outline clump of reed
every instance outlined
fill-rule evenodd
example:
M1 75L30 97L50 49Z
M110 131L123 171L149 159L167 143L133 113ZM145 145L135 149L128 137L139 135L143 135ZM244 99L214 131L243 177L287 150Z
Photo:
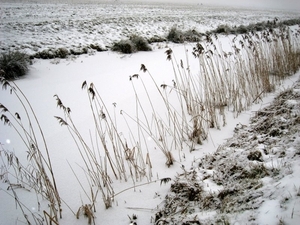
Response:
M99 190L106 208L112 207L114 192L112 185L113 176L114 179L127 181L129 177L131 178L134 183L146 177L149 181L152 175L151 170L152 166L149 154L144 157L141 147L140 139L136 141L130 146L122 136L122 133L118 130L115 110L117 106L115 102L113 105L113 113L108 108L94 84L84 81L81 88L86 91L88 98L91 114L95 128L95 139L93 140L96 144L90 144L78 129L73 120L71 114L71 109L63 104L58 95L53 95L56 98L57 106L63 110L63 116L54 116L62 126L66 126L73 139L84 162L84 169L89 179L90 188L92 191L92 187L97 187L97 193ZM96 198L89 196L92 205L94 205ZM148 165L149 172L147 175L147 166Z
M192 50L192 56L199 62L199 73L190 72L189 57L186 49L186 63L182 60L177 60L171 49L166 50L167 59L172 63L174 74L172 85L164 84L158 85L144 64L140 67L143 74L135 74L130 77L136 97L136 117L129 116L124 110L122 114L129 118L138 124L138 128L153 140L166 157L166 165L171 166L176 160L174 156L174 149L178 150L179 162L184 155L182 150L188 148L193 151L196 144L201 144L208 138L209 128L220 129L228 123L226 117L227 111L231 111L235 117L259 100L266 94L275 90L275 86L288 76L295 73L299 69L300 63L298 31L294 33L285 26L277 30L245 34L233 37L231 51L225 53L218 36L205 35L206 40L195 45ZM167 116L163 117L157 113L147 87L149 83L145 84L143 73L150 77L160 96L166 111ZM144 112L142 102L135 88L136 82L141 82L146 94L151 110L150 116ZM177 98L176 103L170 95L171 91Z
M25 95L15 82L6 80L5 77L1 77L0 82L2 86L2 89L9 90L10 94L14 95L23 109L24 115L20 113L16 112L15 113L0 103L1 115L1 121L6 125L14 129L24 144L27 154L28 165L24 165L15 154L2 149L1 154L2 161L6 167L6 172L11 174L16 183L12 183L8 177L6 177L6 181L9 185L9 189L13 191L13 196L20 207L28 224L30 224L28 215L22 210L27 207L18 199L17 194L14 190L17 187L34 190L39 200L39 196L48 201L49 211L44 210L45 220L58 224L58 220L62 217L61 199L57 187L48 146L42 128L33 108ZM36 221L41 219L31 213L34 220ZM14 172L8 169L11 168Z
M154 107L153 102L148 91L147 86L143 80L143 75L133 74L135 75L130 76L130 81L132 84L133 89L135 93L136 103L136 118L133 117L124 112L125 113L121 113L126 117L123 118L129 117L133 121L138 124L138 129L139 133L138 136L142 135L144 138L145 134L153 140L157 146L164 154L166 158L166 164L168 167L174 164L174 160L169 143L170 143L167 137L169 132L168 128L170 127L165 123L165 120L160 117L157 113ZM142 100L139 97L139 95L136 90L135 85L134 79L140 81L145 91L147 98L147 100L150 105L151 111L150 115L147 115L144 110L145 105L142 104ZM155 81L151 74L148 70L144 64L142 64L140 70L148 75L151 79L158 92L162 98L167 111L170 113L170 107L168 102L165 98L160 88ZM149 120L154 121L151 126ZM139 116L140 114L141 111L142 117ZM172 117L168 119L173 119ZM147 154L149 155L149 151Z
M193 48L192 54L199 61L199 73L193 75L189 69L188 54L186 66L181 59L179 63L170 49L166 51L167 57L172 63L176 85L176 89L182 98L177 101L181 102L183 98L186 106L186 111L190 116L192 124L192 129L189 133L189 139L199 144L208 137L208 129L213 128L219 129L226 124L226 115L225 110L230 110L237 116L255 102L259 101L263 95L274 90L276 85L288 76L295 73L300 67L299 31L293 32L285 26L277 30L252 33L240 36L235 36L232 40L232 47L230 52L225 52L222 48L221 43L217 36L206 35L206 41L196 44Z

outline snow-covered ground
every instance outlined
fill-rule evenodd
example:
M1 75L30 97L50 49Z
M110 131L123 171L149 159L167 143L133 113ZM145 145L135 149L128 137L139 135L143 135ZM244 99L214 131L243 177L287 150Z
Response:
M272 21L276 18L282 20L298 18L298 12L283 11L277 10L242 9L230 7L213 7L208 5L192 4L185 5L175 4L144 4L135 3L127 4L116 2L101 2L97 4L29 4L23 3L15 4L1 3L0 10L0 51L15 50L23 50L31 54L33 54L44 49L55 49L63 47L69 50L81 49L92 44L99 46L103 48L110 47L113 43L122 39L126 39L133 34L139 35L145 38L160 37L165 37L172 27L176 27L183 31L195 29L199 32L205 32L214 29L219 25L247 25L252 23Z
M104 151L96 134L95 126L86 89L81 87L84 81L96 87L108 110L98 108L99 111L109 112L121 138L127 142L131 152L144 159L136 159L136 164L144 167L145 172L143 176L130 175L130 170L135 170L126 159L126 178L116 179L112 171L108 169L114 194L111 195L112 206L106 210L100 192L95 202L95 224L130 224L134 217L137 224L173 224L209 224L219 222L225 224L298 224L300 215L299 114L299 72L287 79L278 86L275 93L270 94L235 118L231 112L227 112L227 125L220 130L211 129L207 140L201 145L193 145L189 140L179 152L177 147L178 143L166 143L174 158L174 165L167 167L165 156L154 139L155 134L148 133L130 119L138 117L141 123L146 124L144 114L148 116L149 127L155 127L155 118L168 118L166 108L150 76L152 75L157 85L173 83L174 73L171 62L167 61L165 51L171 47L177 60L189 58L191 74L199 74L199 62L191 54L194 44L179 45L170 43L151 44L154 51L125 55L109 51L61 59L43 60L35 59L28 75L16 82L30 102L37 116L47 143L59 193L62 200L62 217L59 224L87 224L88 220L82 211L77 220L75 214L82 205L90 204L90 192L97 189L90 181L81 155L66 126L61 126L54 115L65 119L62 109L57 107L56 94L66 107L70 107L72 119L88 145L93 149L100 149L97 162L105 164ZM172 26L176 25L181 29L196 29L203 32L216 27L220 24L240 25L268 20L294 18L299 15L286 12L215 8L204 6L187 6L115 4L42 4L1 4L1 50L19 47L24 50L33 51L36 44L37 49L75 46L97 43L105 46L135 33L147 37L165 35ZM23 143L11 126L4 126L1 120L0 138L1 154L0 173L1 177L0 192L0 224L22 224L26 221L13 194L14 189L19 201L26 206L25 212L33 222L32 215L37 217L44 216L43 210L49 211L46 200L35 194L33 189L27 190L28 186L9 186L8 180L13 184L17 183L13 175L19 172L10 170L12 174L6 174L7 164L4 152L13 152L26 168L27 164L27 150ZM26 129L31 126L25 118L26 113L14 95L3 89L0 95L0 103L9 109L13 115L20 115ZM278 93L292 87L294 87L275 101L276 105L270 105ZM224 48L230 48L230 38L222 37L221 42ZM171 102L176 92L165 92ZM149 73L140 72L141 64L145 65ZM251 173L255 166L261 169L255 174ZM258 157L252 156L251 152L262 153ZM164 134L170 139L172 130ZM142 154L136 153L140 143ZM43 143L41 138L37 133L38 143ZM173 105L180 111L181 104ZM250 125L250 116L260 116L253 118ZM272 122L272 128L265 127ZM108 144L112 155L112 146ZM198 202L204 198L206 202ZM148 165L151 160L152 168ZM198 190L202 191L200 196Z

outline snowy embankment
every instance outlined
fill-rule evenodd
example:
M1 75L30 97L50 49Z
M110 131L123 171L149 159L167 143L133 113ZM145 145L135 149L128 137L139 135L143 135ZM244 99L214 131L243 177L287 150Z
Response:
M217 151L193 162L191 168L184 168L173 183L164 203L164 207L156 215L157 224L294 224L298 224L300 212L300 107L300 82L298 74L297 80L292 86L283 91L267 106L254 112L249 124L237 124L234 130L235 134L224 143L218 147Z

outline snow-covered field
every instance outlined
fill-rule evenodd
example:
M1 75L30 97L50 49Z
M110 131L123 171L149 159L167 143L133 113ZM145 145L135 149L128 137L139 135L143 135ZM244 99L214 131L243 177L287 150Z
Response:
M182 121L171 116L172 110L181 112L182 103L176 101L178 92L172 89L161 92L172 104L170 111L157 89L171 84L175 78L174 70L165 53L171 47L177 60L189 61L188 69L195 76L200 75L199 62L192 54L194 43L177 44L165 43L152 44L153 51L125 55L111 51L99 52L64 59L34 60L28 75L15 82L30 102L42 128L48 147L58 191L62 201L62 217L59 224L87 224L89 213L80 208L93 203L95 208L93 224L195 224L287 224L297 225L300 218L299 109L300 105L299 86L299 72L279 84L275 92L263 98L258 98L252 106L237 117L230 111L225 112L227 125L219 129L211 129L206 140L200 145L187 140L172 139L177 133L174 121ZM114 42L134 34L146 37L163 36L175 25L181 30L196 29L201 32L216 28L219 24L240 25L269 20L297 18L298 14L291 12L251 10L194 5L181 6L136 4L1 4L1 51L21 49L31 54L42 49L60 47L75 48L93 43L108 47ZM0 147L0 225L19 224L26 223L25 213L33 224L45 216L44 211L50 213L49 202L34 191L34 181L29 185L25 176L8 165L5 153L14 153L28 171L33 171L33 163L26 160L34 156L34 152L28 155L28 149L11 126L4 125L1 116ZM15 95L10 94L9 88L0 92L1 113L7 115L6 108L16 117L21 116L24 127L30 131L25 137L37 136L37 140L28 140L41 146L44 142L35 123L30 124L22 107ZM81 155L89 148L98 163L94 171L108 172L110 182L106 183L101 175L98 184L95 176L93 182L84 160L93 158ZM65 120L71 125L71 118L85 142L77 138L75 143L66 126L61 126ZM119 165L113 166L119 170L115 176L101 142L103 136L115 164L124 162L124 169ZM232 37L220 37L219 42L226 51L232 50ZM166 166L166 154L159 148L169 149L174 159L174 165ZM288 88L292 88L282 96L271 106L275 96ZM121 143L126 143L128 148L123 153ZM140 71L142 63L147 68L147 72ZM112 207L104 208L108 199ZM72 111L64 114L64 106ZM101 126L96 128L94 118ZM92 97L99 101L94 105ZM22 96L22 103L28 104ZM45 186L38 190L46 191ZM45 149L41 148L46 158ZM96 114L91 110L92 105Z
M24 50L29 53L33 54L44 49L55 49L62 47L75 50L84 48L92 44L98 45L104 49L111 46L113 42L126 39L133 34L139 35L145 38L160 37L165 37L169 31L174 26L183 31L193 29L199 32L205 32L214 29L219 25L246 25L259 22L273 21L275 17L282 20L298 18L298 12L294 12L275 10L255 10L224 7L213 7L208 5L192 4L188 5L152 4L141 4L135 3L127 4L116 2L101 2L97 4L29 4L23 3L15 4L1 3L0 14L0 51L15 50Z

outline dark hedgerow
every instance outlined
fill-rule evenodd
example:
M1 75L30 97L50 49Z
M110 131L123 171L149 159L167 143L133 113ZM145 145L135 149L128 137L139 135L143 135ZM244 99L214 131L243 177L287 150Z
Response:
M25 75L28 71L29 64L31 63L30 56L25 53L18 51L11 51L7 53L2 53L0 57L0 66L1 76L8 80L12 80Z

